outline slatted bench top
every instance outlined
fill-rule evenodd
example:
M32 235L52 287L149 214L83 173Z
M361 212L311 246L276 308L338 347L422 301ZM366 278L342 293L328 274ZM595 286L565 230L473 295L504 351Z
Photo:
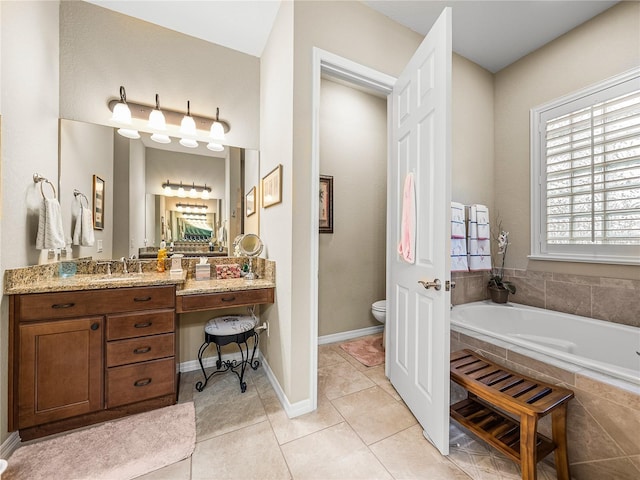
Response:
M542 417L559 405L568 401L575 395L572 391L567 389L535 380L505 368L476 354L469 349L451 353L450 362L450 371L452 379L470 392L490 402L495 406L515 414L532 414Z

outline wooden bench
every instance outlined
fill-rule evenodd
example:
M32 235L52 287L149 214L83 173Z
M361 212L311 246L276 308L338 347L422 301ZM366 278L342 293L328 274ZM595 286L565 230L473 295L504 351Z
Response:
M465 427L521 465L523 480L535 480L537 473L537 462L554 450L557 478L561 480L570 480L567 450L566 423L567 404L574 394L571 390L538 381L507 369L480 356L469 349L451 353L450 362L451 379L467 390L468 397L450 407L451 417ZM537 426L538 419L552 413L552 440L538 433Z

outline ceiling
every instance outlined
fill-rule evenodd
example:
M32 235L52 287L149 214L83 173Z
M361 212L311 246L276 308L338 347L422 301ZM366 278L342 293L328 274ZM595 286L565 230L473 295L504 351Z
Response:
M414 0L370 0L363 3L424 36L445 6L451 6L453 11L453 50L494 73L613 6L618 1L582 0L506 0L498 1L486 0L422 1ZM92 3L195 37L255 56L261 56L280 5L280 0L120 0L86 0Z

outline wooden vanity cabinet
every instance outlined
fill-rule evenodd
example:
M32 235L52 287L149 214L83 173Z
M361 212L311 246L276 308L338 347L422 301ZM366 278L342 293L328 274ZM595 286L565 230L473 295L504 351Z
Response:
M53 293L14 295L10 297L9 430L20 430L21 438L25 440L175 403L177 394L177 349L175 319L175 285L164 286L120 288Z

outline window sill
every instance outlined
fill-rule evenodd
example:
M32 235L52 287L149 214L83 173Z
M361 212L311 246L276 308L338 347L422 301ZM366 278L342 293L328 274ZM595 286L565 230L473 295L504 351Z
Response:
M634 258L615 256L601 256L579 255L555 254L530 254L527 258L531 260L554 261L588 263L608 264L629 265L640 265L640 258Z

